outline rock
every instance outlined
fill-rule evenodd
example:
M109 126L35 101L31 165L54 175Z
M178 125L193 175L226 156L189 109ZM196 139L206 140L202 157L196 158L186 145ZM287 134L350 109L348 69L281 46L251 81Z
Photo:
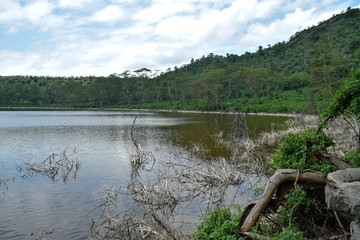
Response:
M326 204L330 209L354 216L360 216L360 168L349 168L344 170L340 170L329 174L327 177L327 184L325 190Z
M326 205L332 210L341 212L345 214L351 215L355 217L351 224L350 228L351 232L351 236L350 240L360 240L360 168L349 168L344 170L340 170L329 174L327 177L325 191Z
M359 240L360 238L360 219L358 218L356 218L355 221L352 222L350 228L351 232L351 236L350 240Z

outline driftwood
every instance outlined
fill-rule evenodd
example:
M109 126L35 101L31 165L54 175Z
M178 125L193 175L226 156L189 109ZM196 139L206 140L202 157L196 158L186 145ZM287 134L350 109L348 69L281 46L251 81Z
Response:
M326 179L321 173L312 171L299 172L298 170L288 169L281 169L276 171L274 175L272 176L268 182L265 190L262 196L259 200L251 210L247 216L244 215L245 219L241 227L241 232L248 232L256 223L262 211L268 206L272 199L275 192L283 183L290 182L295 182L299 184L309 184L326 185Z
M319 153L315 154L315 156L314 157L322 161L328 162L336 166L337 168L337 169L341 170L353 167L348 163L334 156L330 155L327 152L321 151Z

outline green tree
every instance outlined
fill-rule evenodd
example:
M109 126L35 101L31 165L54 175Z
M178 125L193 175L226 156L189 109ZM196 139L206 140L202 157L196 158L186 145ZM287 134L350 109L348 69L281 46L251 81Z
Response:
M262 95L267 95L265 94L269 92L269 73L268 69L264 68L253 68L241 67L238 72L238 76L241 82L242 80L246 85L248 90L252 96L254 102L257 102L257 99Z
M319 129L323 128L329 121L335 118L340 115L349 114L355 115L358 120L360 120L360 67L356 68L358 69L353 69L350 74L343 86L339 89L328 107L323 111L322 116L324 119Z
M327 43L318 43L316 46L316 50L315 57L312 59L310 80L313 87L317 90L324 92L326 95L333 96L333 92L334 88L337 84L335 76L334 77L337 68L336 63L337 60L335 58L331 53L330 49L330 45Z
M206 98L208 102L212 102L219 103L221 99L222 81L224 77L225 73L224 65L214 64L208 67L203 73L200 77L200 81L202 82L203 88L202 95Z
M323 111L322 116L324 119L318 128L318 132L320 132L322 128L326 127L329 122L337 117L341 115L352 115L358 120L352 128L357 136L358 140L357 152L360 152L360 128L359 124L360 118L360 67L356 68L358 69L353 69L350 74L343 86L336 92L335 96L328 107Z

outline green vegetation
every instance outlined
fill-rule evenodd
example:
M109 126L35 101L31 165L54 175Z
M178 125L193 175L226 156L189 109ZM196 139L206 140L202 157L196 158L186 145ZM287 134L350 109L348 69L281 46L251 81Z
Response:
M322 125L326 125L329 121L335 118L340 115L348 114L353 115L359 120L360 118L360 68L352 69L350 73L350 77L347 78L344 84L337 92L334 98L329 106L324 110L322 115L325 119Z
M211 53L182 66L169 69L165 72L155 75L153 71L143 68L133 71L126 71L120 74L115 73L105 77L86 76L80 77L18 76L0 76L0 106L28 106L93 107L152 108L188 110L230 111L239 110L245 112L283 112L316 113L325 106L327 102L343 82L350 69L359 65L360 61L360 9L349 9L315 26L297 33L287 42L281 42L266 48L260 46L256 52L252 53L247 52L241 55L231 54L220 56Z
M282 204L282 208L277 212L279 213L276 217L276 218L281 225L285 227L291 227L295 224L298 219L296 218L295 213L296 211L301 209L301 211L303 211L308 214L310 210L310 207L316 204L316 200L308 197L306 192L300 186L296 186L288 193L286 201Z
M278 215L274 219L272 223L264 224L260 227L251 230L261 236L266 236L266 239L273 240L281 240L285 239L294 240L304 240L309 239L305 237L303 232L299 230L301 226L299 226L298 218L297 214L302 213L309 214L311 210L311 207L315 206L316 202L315 198L308 197L307 193L303 188L299 186L295 186L288 194L286 199L278 211ZM273 226L275 221L277 226Z
M273 203L276 207L270 206L271 210L264 213L265 219L257 222L259 225L252 228L250 234L255 234L250 238L257 239L263 239L263 238L275 240L284 239L306 239L320 236L323 234L334 234L339 222L349 220L343 217L341 221L338 215L333 215L326 206L324 202L324 186L319 185L315 187L311 185L311 181L297 185L297 179L294 184L289 182L281 187L277 188L277 205ZM323 160L323 152L327 153L325 149L335 144L333 140L323 129L327 127L330 121L339 116L346 115L350 115L355 116L359 122L360 96L360 69L353 69L343 85L339 89L334 96L328 107L321 113L324 119L317 129L309 129L303 132L297 133L290 133L284 136L281 144L278 150L273 157L273 165L278 168L283 169L296 169L300 172L307 169L321 172L324 175L337 170L337 166ZM242 233L236 231L239 227L242 214L233 214L227 207L222 209L210 210L203 220L197 231L193 236L197 239L240 239ZM360 152L358 147L357 149L346 152L344 159L350 163L353 167L360 167ZM352 129L359 132L358 121ZM349 231L348 226L346 229L341 225L342 231ZM326 221L326 227L319 227ZM314 226L318 225L319 230L315 230ZM273 217L268 212L276 213ZM260 189L254 189L256 194ZM360 133L356 133L360 140Z
M301 187L297 186L289 192L287 199L280 210L276 220L282 226L282 231L278 232L273 232L274 227L268 226L269 227L262 226L263 231L254 230L253 232L266 236L270 240L280 240L284 239L297 240L306 240L303 233L298 228L296 225L296 217L295 215L298 210L308 212L310 211L310 206L316 205L316 199L308 198L306 192ZM239 240L244 238L240 237L239 226L240 228L240 223L243 212L240 206L232 206L232 208L222 208L210 209L202 218L202 222L197 231L191 237L195 239L212 240Z
M310 129L301 133L291 133L285 136L281 145L278 151L273 157L273 162L276 167L281 168L289 168L301 170L310 169L322 172L324 175L337 169L329 163L319 160L317 156L328 147L334 144L334 143L330 136L322 131L329 123L332 120L339 116L350 115L360 120L360 68L351 70L349 76L344 83L335 94L328 107L323 110L322 115L324 119L320 124L318 130ZM360 135L357 122L352 127L358 138L358 146L356 150L353 150L346 153L345 158L349 163L355 167L360 167Z
M290 240L304 240L308 239L304 237L304 234L295 227L286 227L288 228L284 228L280 233L274 235L276 236L269 238L271 240L285 240L283 239Z
M203 222L198 228L197 232L192 235L192 238L196 239L217 240L235 240L239 239L238 236L240 224L240 220L242 215L242 209L238 206L232 206L232 209L228 208L219 208L212 210L208 210L206 214L202 218Z
M332 139L328 135L321 131L317 133L314 129L310 129L306 131L299 133L291 133L285 136L283 140L279 150L273 157L274 165L279 168L282 169L286 168L302 170L309 169L322 172L325 175L337 169L328 163L317 159L316 154L330 146L334 144Z
M318 130L312 129L299 133L291 133L285 136L279 149L273 157L273 164L279 168L290 168L300 170L309 169L319 171L325 175L338 169L335 166L318 157L325 151L327 147L334 145L333 139L328 134L324 133L322 129L326 128L331 121L340 116L354 116L359 122L360 118L360 69L352 69L348 77L345 82L335 94L328 107L323 110L322 115L324 119L319 125ZM302 228L303 232L307 230L302 227L303 221L294 217L297 211L301 209L300 216L309 215L313 218L319 218L314 213L310 213L310 208L316 206L311 212L315 212L317 208L324 205L323 201L323 197L319 197L317 192L313 190L311 194L317 196L316 199L309 196L309 192L304 191L300 186L295 186L287 195L286 200L278 211L276 218L283 226L288 224L288 227ZM357 148L346 152L344 160L348 162L354 167L360 167L360 142L359 123L355 122L352 127L358 139L358 144ZM296 238L285 238L288 239L298 239Z
M348 151L345 156L344 158L354 167L356 168L360 168L360 152L355 150L351 150L353 151Z

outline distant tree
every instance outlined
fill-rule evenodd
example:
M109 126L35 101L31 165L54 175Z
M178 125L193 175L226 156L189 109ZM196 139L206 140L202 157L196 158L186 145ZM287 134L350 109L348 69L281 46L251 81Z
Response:
M259 96L265 93L267 93L269 85L269 73L268 69L264 68L253 68L241 67L238 72L238 76L240 81L243 81L246 85L248 90L252 96L252 97L255 103L256 102Z
M335 57L331 54L330 47L328 43L320 43L316 45L316 50L315 57L312 59L310 80L312 85L315 89L323 92L329 96L333 96L334 86L337 84L336 79L334 76L337 68L336 61Z
M200 77L200 81L202 82L203 88L202 95L203 93L204 98L206 98L208 102L216 102L216 103L220 102L222 85L222 81L224 77L225 73L225 71L224 66L218 64L214 64L210 66L209 66L206 71L204 71Z

